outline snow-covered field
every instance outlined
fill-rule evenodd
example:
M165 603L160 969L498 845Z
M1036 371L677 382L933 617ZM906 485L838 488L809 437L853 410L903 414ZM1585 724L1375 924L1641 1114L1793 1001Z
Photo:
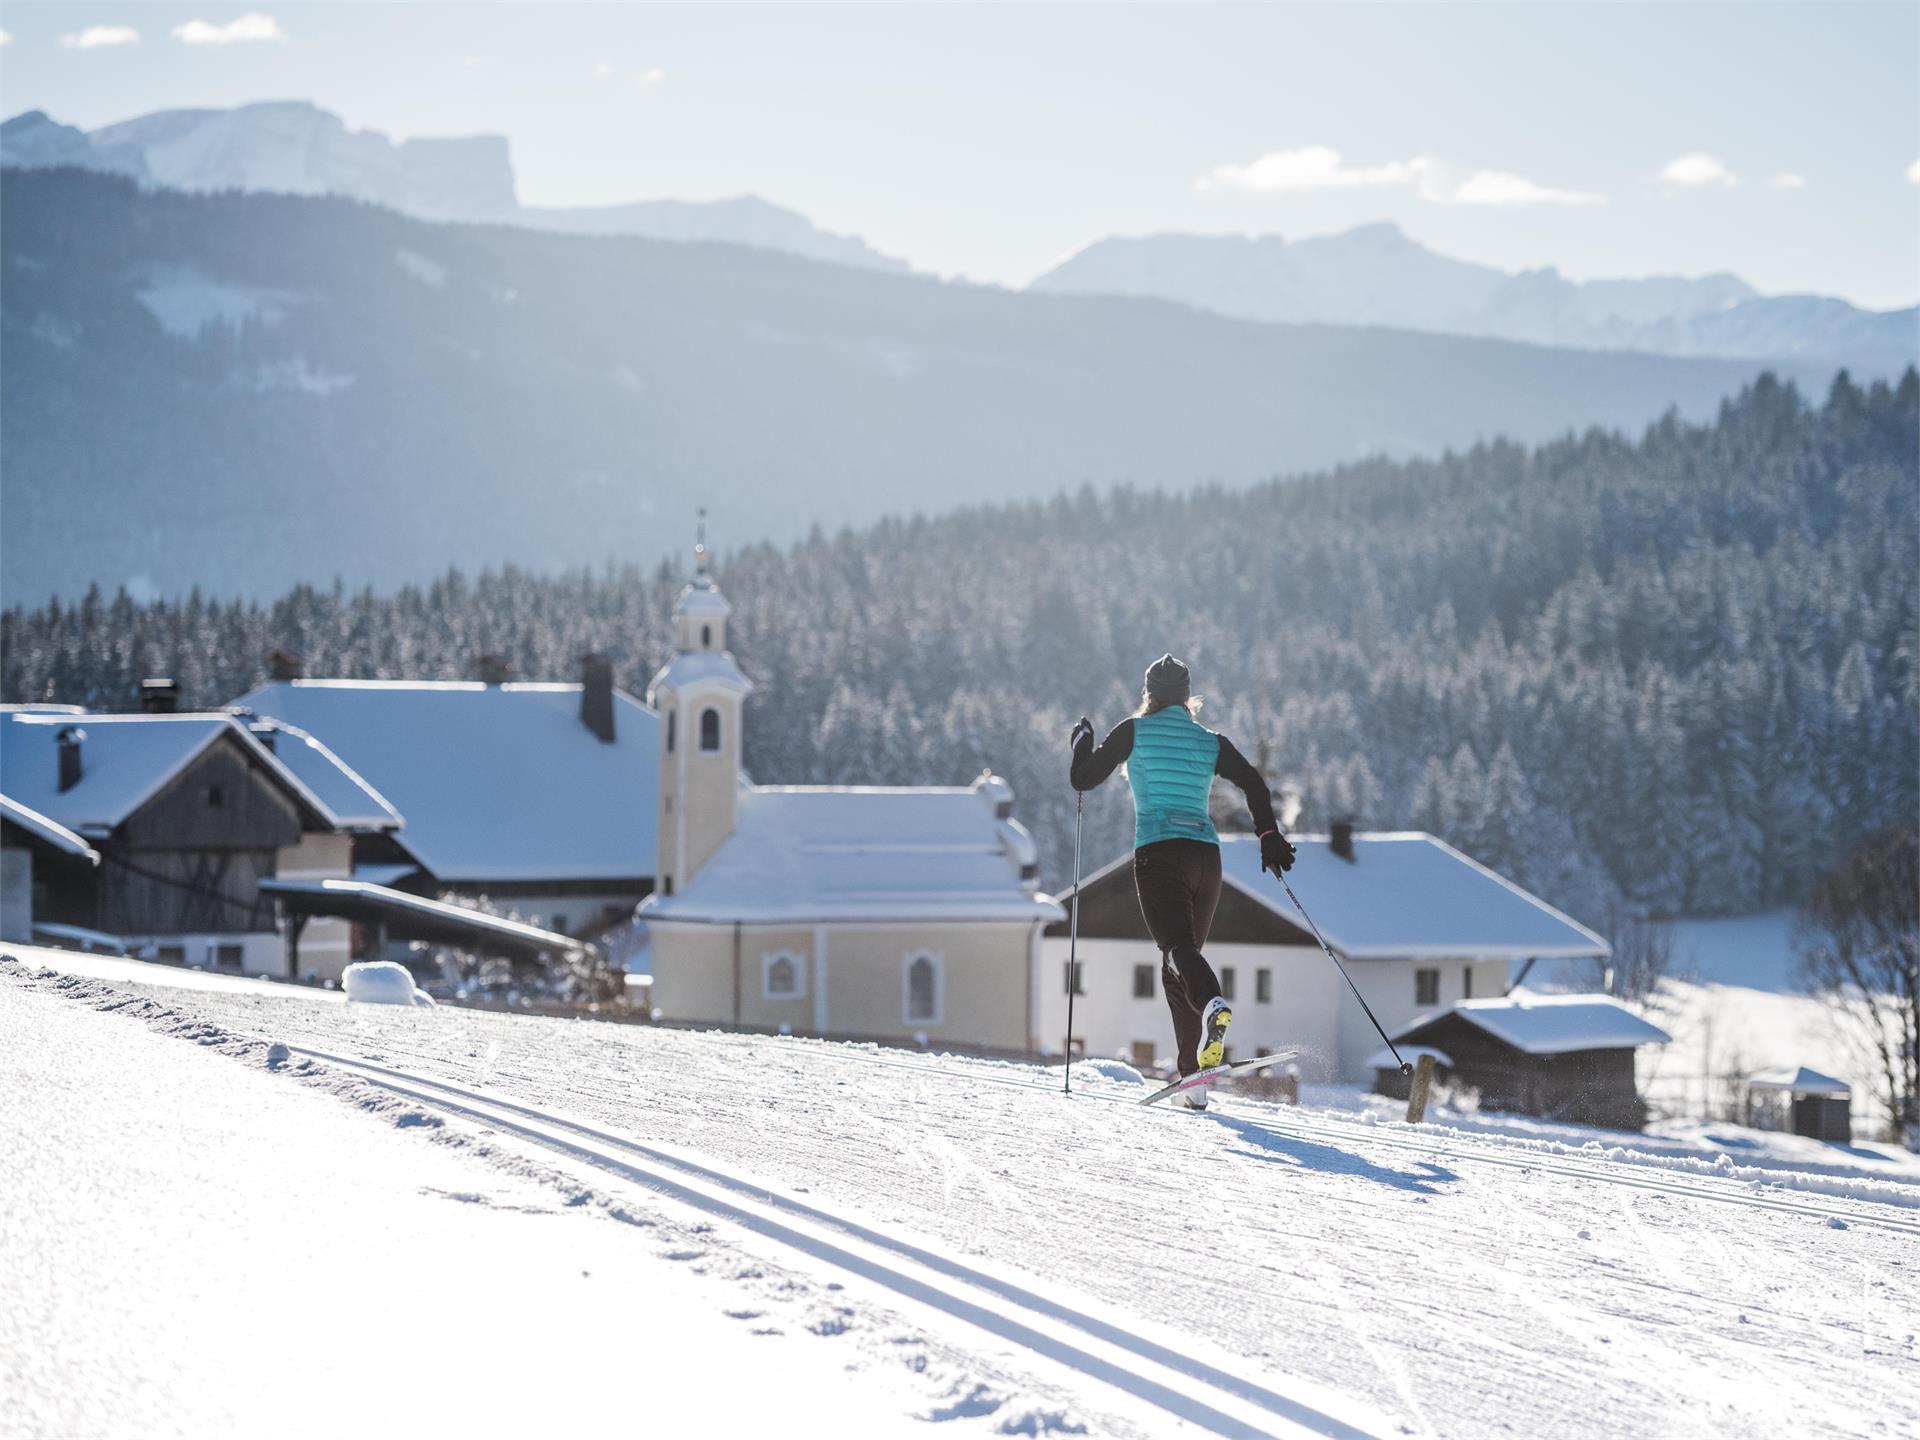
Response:
M1225 1100L1207 1117L1138 1109L1126 1083L1084 1066L1070 1098L1053 1070L817 1042L347 1002L315 992L131 964L19 950L0 969L0 1155L0 1326L0 1435L637 1433L692 1424L714 1434L1086 1433L1108 1435L1910 1436L1920 1409L1920 1169L1893 1157L1696 1127L1652 1138L1452 1113L1416 1130L1363 1110Z

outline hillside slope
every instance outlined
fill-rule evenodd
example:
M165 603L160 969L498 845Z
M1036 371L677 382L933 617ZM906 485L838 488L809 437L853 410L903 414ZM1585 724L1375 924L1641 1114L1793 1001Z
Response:
M40 977L0 961L0 989L11 999L62 996L79 1026L158 1029L256 1066L250 1087L316 1085L408 1131L478 1148L466 1194L489 1196L512 1175L554 1175L571 1213L547 1219L556 1231L595 1224L611 1275L634 1275L654 1251L687 1268L674 1292L701 1334L719 1311L738 1316L741 1363L752 1364L751 1330L812 1329L815 1374L854 1374L862 1401L885 1397L888 1374L974 1369L979 1383L925 1418L983 1419L1003 1432L1147 1436L1549 1435L1584 1440L1630 1435L1855 1437L1889 1434L1920 1405L1920 1364L1911 1325L1920 1290L1911 1252L1920 1224L1916 1172L1875 1156L1757 1166L1619 1132L1592 1131L1593 1144L1460 1130L1228 1097L1207 1117L1137 1108L1138 1085L1085 1064L1070 1098L1053 1070L810 1041L357 1005L254 981L183 993L165 985ZM266 1039L292 1046L287 1074L258 1075ZM72 1077L90 1115L115 1091ZM369 1123L369 1151L399 1143ZM741 1412L713 1394L709 1421ZM671 1371L658 1378L665 1399L682 1394Z
M1020 294L819 264L744 248L539 234L512 227L438 226L340 199L143 192L127 179L57 169L5 172L0 417L6 429L4 595L78 594L89 581L260 593L302 579L393 584L452 563L586 564L677 549L695 504L710 504L720 534L779 539L881 515L1054 492L1082 481L1180 485L1211 478L1233 483L1367 454L1433 452L1503 432L1526 441L1589 425L1638 426L1669 408L1701 416L1757 369L1750 364L1579 352L1379 330L1251 325L1156 302Z

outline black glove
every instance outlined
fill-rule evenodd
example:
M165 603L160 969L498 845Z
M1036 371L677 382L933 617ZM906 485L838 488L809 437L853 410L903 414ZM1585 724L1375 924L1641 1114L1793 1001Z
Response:
M1094 728L1089 718L1082 716L1074 725L1070 733L1070 748L1077 752L1083 744L1090 744L1094 736Z
M1296 859L1296 851L1287 838L1276 830L1267 832L1260 837L1260 844L1262 869L1274 873L1277 877L1292 867Z

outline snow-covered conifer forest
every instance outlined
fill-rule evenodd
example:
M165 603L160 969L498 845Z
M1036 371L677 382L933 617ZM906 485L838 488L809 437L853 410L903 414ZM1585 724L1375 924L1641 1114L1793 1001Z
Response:
M1595 431L1531 449L1496 440L1431 462L1367 462L1242 490L1095 493L894 520L789 546L719 544L738 658L759 685L748 714L747 765L760 782L957 783L989 764L1012 780L1020 814L1042 839L1049 882L1065 882L1074 810L1063 767L1066 728L1083 711L1110 725L1132 704L1144 662L1168 648L1191 660L1209 721L1301 786L1305 828L1350 811L1368 825L1427 827L1596 925L1620 910L1733 914L1798 900L1857 836L1920 810L1915 549L1920 376L1893 386L1837 380L1818 401L1765 377L1699 427L1668 419L1637 438ZM667 649L666 621L681 572L612 566L597 574L451 573L389 595L301 587L266 605L201 595L140 605L122 593L4 613L4 698L126 708L144 675L177 676L187 705L223 704L258 680L275 645L303 653L314 676L471 678L480 653L506 654L518 679L574 679L582 651L608 651L623 685L639 692ZM1099 863L1122 850L1130 818L1123 796L1099 794L1088 809L1088 853Z

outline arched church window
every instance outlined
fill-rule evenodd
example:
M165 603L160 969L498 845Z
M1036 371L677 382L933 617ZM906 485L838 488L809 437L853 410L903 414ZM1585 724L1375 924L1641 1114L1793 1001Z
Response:
M942 956L929 950L910 953L905 960L903 1019L909 1024L937 1024L942 1022Z
M710 625L702 625L701 638L702 647L710 649L712 645L712 629Z
M716 708L707 708L702 713L700 720L700 749L705 752L715 752L721 749L721 716Z
M676 743L677 719L677 711L670 709L667 715L666 738L666 749L668 753L674 752Z

